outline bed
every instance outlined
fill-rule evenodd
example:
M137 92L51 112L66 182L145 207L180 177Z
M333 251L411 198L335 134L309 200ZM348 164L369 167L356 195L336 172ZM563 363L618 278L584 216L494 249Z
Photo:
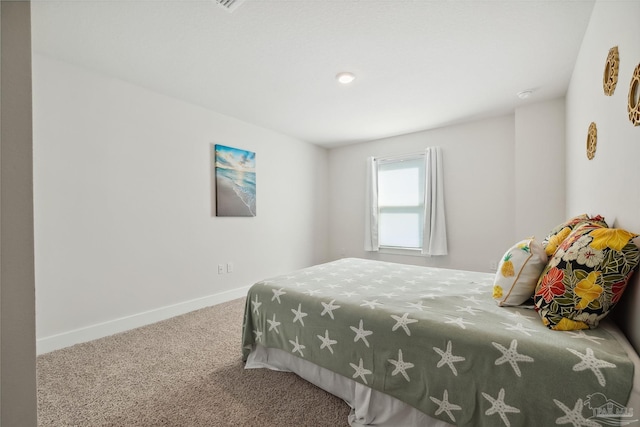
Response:
M264 368L291 371L346 401L352 408L348 421L350 425L427 426L513 426L570 424L576 426L625 425L639 421L632 411L640 406L640 359L630 342L607 314L618 303L640 257L634 234L606 227L602 219L580 216L558 226L540 245L531 237L509 248L499 266L499 274L432 268L353 258L341 259L258 282L248 291L243 328L242 346L246 368ZM505 277L512 286L503 289Z

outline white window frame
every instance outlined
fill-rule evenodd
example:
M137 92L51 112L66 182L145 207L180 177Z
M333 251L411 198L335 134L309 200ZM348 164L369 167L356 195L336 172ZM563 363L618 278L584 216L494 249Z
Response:
M403 255L409 255L422 256L422 246L425 206L425 175L426 177L425 157L425 153L414 153L400 156L386 157L381 157L376 159L377 164L378 194L378 215L379 219L378 228L378 233L380 241L379 246L379 251L383 253ZM416 205L397 205L385 206L380 200L380 174L381 170L393 170L393 166L397 166L397 169L402 169L402 163L413 166L418 166L418 201ZM382 241L383 235L382 227L384 222L383 218L385 212L405 213L418 214L418 227L417 246L401 246L386 244ZM389 169L388 165L393 165Z

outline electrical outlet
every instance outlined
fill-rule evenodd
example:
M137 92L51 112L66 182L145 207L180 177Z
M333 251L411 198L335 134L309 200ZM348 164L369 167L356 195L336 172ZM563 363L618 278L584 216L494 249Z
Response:
M233 271L233 263L231 262L227 262L226 268L227 273L232 273Z
M222 264L218 264L218 274L223 274L224 272L224 265Z
M490 271L495 272L497 271L498 266L498 262L494 260L490 261Z

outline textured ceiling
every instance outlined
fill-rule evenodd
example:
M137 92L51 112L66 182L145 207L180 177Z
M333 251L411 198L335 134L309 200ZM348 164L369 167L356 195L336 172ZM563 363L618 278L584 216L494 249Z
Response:
M209 0L94 0L72 1L32 0L32 40L34 52L61 59L305 141L329 147L417 131L512 111L518 105L563 96L567 87L594 2L575 0L465 0L247 0L231 14ZM336 84L335 74L347 70L358 76L350 87ZM528 100L520 100L515 94L525 89L537 89Z

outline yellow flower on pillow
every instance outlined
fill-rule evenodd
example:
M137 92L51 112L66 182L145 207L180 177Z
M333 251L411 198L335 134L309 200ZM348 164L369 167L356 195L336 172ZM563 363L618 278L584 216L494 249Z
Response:
M602 272L596 271L591 271L586 278L577 283L574 289L574 293L581 298L581 299L576 306L577 309L584 309L593 301L599 297L604 289L595 283Z
M589 245L595 249L600 250L608 247L617 251L621 251L631 239L636 237L637 235L621 229L599 228L590 232L590 236L593 237L593 241Z
M554 235L549 238L547 245L545 249L546 254L549 256L553 255L559 245L565 240L567 236L571 233L572 229L568 227L564 227L561 231Z
M589 327L586 323L579 321L574 321L564 317L553 327L553 330L562 331L569 331L576 330L589 329Z

